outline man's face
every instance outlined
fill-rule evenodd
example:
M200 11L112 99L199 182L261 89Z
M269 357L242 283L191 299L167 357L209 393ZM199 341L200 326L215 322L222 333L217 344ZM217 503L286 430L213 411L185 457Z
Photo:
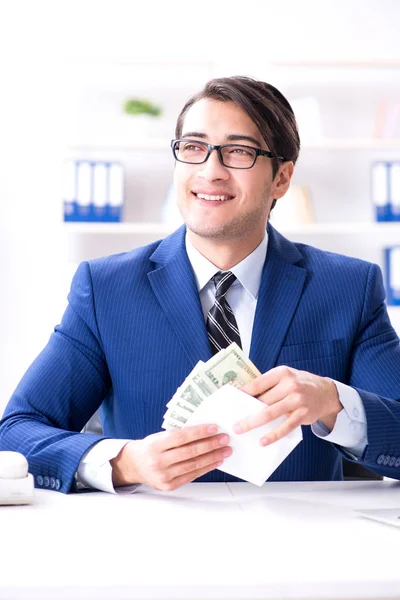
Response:
M239 169L227 168L220 163L217 152L213 151L206 162L202 164L189 164L177 162L174 175L174 183L179 209L189 230L201 237L229 242L253 236L255 241L262 239L273 198L274 191L271 159L259 156L251 169ZM188 110L184 121L181 138L189 138L217 145L237 143L268 150L256 126L247 114L233 102L224 102L202 98ZM223 196L223 199L207 199L199 197L199 194L209 196Z

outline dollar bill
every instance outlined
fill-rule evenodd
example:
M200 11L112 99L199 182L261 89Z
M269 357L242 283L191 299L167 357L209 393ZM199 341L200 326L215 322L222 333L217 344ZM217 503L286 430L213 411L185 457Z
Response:
M207 363L201 373L218 388L228 383L240 388L262 374L259 371L251 361L244 354L237 344L233 343L226 349L230 351L217 362L215 362L209 366Z
M205 365L204 361L198 361L198 362L193 369L186 378L182 385L178 388L174 395L168 403L167 402L167 407L171 406L175 403L176 399L179 399L184 388L184 387L187 383L200 369L203 365Z
M164 416L163 428L170 420L175 423L176 418L171 415L178 413L182 419L186 422L189 417L201 403L204 399L213 393L218 389L212 382L193 370L186 379L183 385L180 386L172 399L167 404L168 409ZM204 362L199 367L204 366ZM213 360L213 364L217 361Z
M174 429L182 427L186 423L190 416L204 400L225 384L230 384L240 388L261 374L252 362L245 355L236 343L232 343L228 348L222 350L205 363L200 360L168 403L162 426L165 429Z

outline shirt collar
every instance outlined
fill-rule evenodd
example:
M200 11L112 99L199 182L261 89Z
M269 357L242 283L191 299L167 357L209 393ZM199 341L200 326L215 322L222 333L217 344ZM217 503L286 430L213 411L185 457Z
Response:
M254 299L257 299L264 263L266 258L268 242L268 235L266 231L264 238L256 249L239 263L230 269L240 283ZM195 275L197 287L199 292L205 287L210 280L219 270L216 266L200 253L193 245L189 239L187 232L185 240L187 254Z

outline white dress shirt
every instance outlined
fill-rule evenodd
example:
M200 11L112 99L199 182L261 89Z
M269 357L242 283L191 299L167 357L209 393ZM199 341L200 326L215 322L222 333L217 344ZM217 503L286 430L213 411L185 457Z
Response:
M236 318L244 353L249 357L251 344L252 332L263 267L267 254L268 238L267 233L259 246L248 256L229 270L235 275L236 279L227 293L226 298ZM367 444L367 431L365 410L360 396L356 390L340 382L334 381L343 408L337 417L334 428L331 432L322 422L318 421L311 426L312 432L318 437L338 445L353 458L360 458ZM115 457L129 440L118 440L111 439L100 441L87 451L83 457L77 471L77 480L81 487L91 487L113 493L117 493L113 487L110 460ZM186 250L193 269L205 321L215 299L215 287L211 279L219 270L216 266L203 256L192 244L186 234ZM127 486L117 490L131 492L138 486Z

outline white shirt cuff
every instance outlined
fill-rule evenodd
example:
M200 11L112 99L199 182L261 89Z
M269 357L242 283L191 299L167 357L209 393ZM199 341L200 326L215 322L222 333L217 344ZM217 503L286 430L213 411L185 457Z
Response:
M313 433L318 437L338 445L355 459L359 459L362 455L368 443L367 436L367 423L365 409L361 397L355 389L340 382L332 380L335 384L338 392L339 400L343 406L343 410L338 415L332 432L319 420L311 426Z
M84 454L79 465L76 473L76 477L78 489L87 488L91 488L115 494L120 493L130 493L135 492L139 484L132 485L114 488L112 481L112 469L110 460L116 457L124 446L131 440L111 439L105 439L99 441Z

